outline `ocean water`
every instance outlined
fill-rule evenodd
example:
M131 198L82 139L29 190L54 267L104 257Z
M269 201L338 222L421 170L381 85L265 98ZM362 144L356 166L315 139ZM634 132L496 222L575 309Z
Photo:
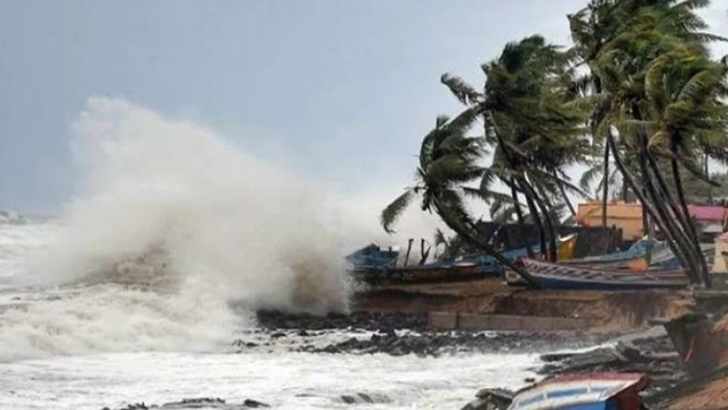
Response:
M52 244L60 228L52 223L21 225L0 225L0 248L2 272L0 281L0 409L97 409L141 402L158 404L194 397L219 397L233 403L252 398L282 409L324 409L349 407L340 397L362 392L383 401L375 404L357 404L356 408L398 409L411 408L459 408L472 398L477 389L487 386L520 387L538 360L536 355L520 354L498 355L469 354L435 358L407 356L296 353L287 348L284 343L297 343L289 337L278 346L236 353L231 343L235 338L252 334L256 328L253 319L244 313L230 311L224 306L210 306L200 298L112 283L18 286L18 275L24 274L29 256ZM348 338L352 335L341 331L326 336L332 340Z
M355 408L461 408L482 386L518 387L538 360L535 355L467 355L433 358L295 353L289 346L298 343L295 336L277 340L275 344L238 352L231 342L239 338L265 337L257 333L253 311L262 308L314 313L347 312L355 285L346 276L343 255L382 235L376 224L376 208L370 216L342 206L342 200L276 165L256 157L227 142L226 138L198 124L167 117L119 99L92 98L73 124L71 145L78 176L76 192L57 219L0 225L0 409L84 409L117 408L130 403L161 403L195 397L218 397L233 402L250 397L283 409L346 408L339 396L360 392L383 398L380 403L359 405ZM353 336L343 330L322 336L321 343ZM406 238L388 238L402 243Z

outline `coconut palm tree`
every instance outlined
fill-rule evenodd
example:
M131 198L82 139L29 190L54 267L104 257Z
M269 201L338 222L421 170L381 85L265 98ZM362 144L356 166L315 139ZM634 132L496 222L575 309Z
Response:
M523 196L530 215L539 227L542 249L548 249L551 261L556 259L556 237L551 210L557 202L568 203L568 192L584 193L570 181L563 169L567 166L582 160L589 147L584 127L585 114L574 93L575 73L569 64L571 56L558 47L548 43L540 36L531 36L517 42L508 43L498 58L482 66L486 78L482 93L457 77L445 73L441 80L461 102L467 106L466 110L476 110L482 118L485 128L485 142L494 148L493 162L484 176L481 186L487 187L496 179L510 189L515 212L522 221L519 196ZM558 193L562 199L557 201L553 193ZM551 245L545 246L546 235Z
M466 204L469 197L485 200L494 197L505 200L508 196L494 192L489 192L467 185L482 177L484 169L480 164L484 151L481 137L467 137L468 131L477 119L477 112L473 109L469 109L452 119L442 116L437 119L435 128L425 136L421 144L419 159L419 166L416 172L416 184L410 187L383 210L381 216L381 223L385 230L391 234L393 225L406 208L418 197L421 201L420 206L422 210L437 213L444 223L461 238L480 249L517 273L533 287L540 287L538 281L521 268L506 258L478 234L474 218L470 215Z
M607 128L614 125L621 131L620 141L608 137L608 146L627 185L640 199L645 210L669 239L671 247L687 271L691 281L709 286L706 263L697 243L697 236L688 215L686 206L678 206L671 196L667 181L658 165L658 156L668 153L673 157L673 180L680 185L679 165L690 171L697 171L690 161L679 161L676 151L670 148L681 144L681 138L703 135L703 142L708 141L707 135L700 130L715 112L707 113L720 105L716 99L720 81L711 79L711 85L703 84L709 74L695 67L689 68L689 62L696 59L708 62L706 41L713 40L717 37L701 32L706 26L694 11L706 5L707 1L639 0L614 0L609 13L620 16L614 30L607 30L613 37L604 43L589 68L598 76L603 91L600 99L607 108L595 128L596 135L608 135ZM692 118L691 131L678 133L679 138L675 139L674 127L687 118ZM636 165L637 173L633 174L624 166L625 158ZM690 90L688 99L680 97L681 90ZM659 151L657 141L663 141L663 149ZM697 100L711 103L696 104Z

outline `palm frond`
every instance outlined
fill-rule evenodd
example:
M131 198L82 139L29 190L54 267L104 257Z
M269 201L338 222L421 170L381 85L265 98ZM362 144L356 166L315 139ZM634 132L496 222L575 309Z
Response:
M412 188L408 189L385 208L380 215L380 222L387 233L394 233L395 231L391 229L392 226L410 204L416 195L416 189Z
M441 76L441 83L447 86L454 96L462 103L466 105L472 105L476 104L482 100L482 94L477 91L463 80L460 78L446 73Z

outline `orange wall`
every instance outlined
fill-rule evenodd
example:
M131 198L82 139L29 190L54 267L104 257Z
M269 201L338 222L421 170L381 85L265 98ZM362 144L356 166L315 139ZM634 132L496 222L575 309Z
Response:
M623 240L631 240L638 239L644 236L642 218L642 208L641 204L612 203L607 205L607 227L615 226L623 231ZM591 202L578 205L577 221L586 226L602 226L602 202Z

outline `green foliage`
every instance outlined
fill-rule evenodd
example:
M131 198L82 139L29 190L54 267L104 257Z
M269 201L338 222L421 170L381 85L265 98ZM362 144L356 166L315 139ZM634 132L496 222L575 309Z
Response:
M541 236L563 217L569 195L629 199L638 196L653 219L672 241L676 253L688 270L705 271L705 262L694 248L695 230L686 214L686 201L707 201L728 195L728 175L710 176L705 164L715 162L728 166L728 110L724 102L728 96L728 67L725 60L715 61L708 52L709 42L726 40L711 33L698 12L709 4L709 0L590 0L584 8L567 16L574 46L567 49L555 45L538 35L507 43L499 55L481 66L485 78L481 86L473 86L450 74L443 74L441 81L465 108L455 118L438 117L434 129L422 139L416 185L404 193L382 212L382 223L386 231L417 194L422 195L421 209L435 212L461 235L465 245L475 245L468 233L474 223L466 200L488 203L493 220L531 222L542 225ZM586 165L588 169L576 184L564 171L574 165ZM483 126L482 137L467 136L479 119ZM607 138L612 127L619 129L619 140ZM441 235L441 243L452 243Z

